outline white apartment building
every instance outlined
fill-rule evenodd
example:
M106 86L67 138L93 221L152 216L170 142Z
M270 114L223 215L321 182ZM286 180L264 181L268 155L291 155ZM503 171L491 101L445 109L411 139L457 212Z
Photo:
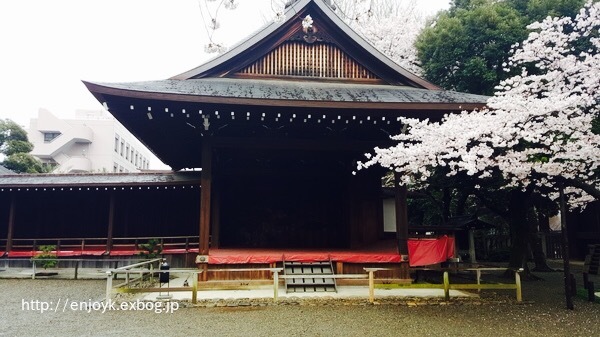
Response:
M138 172L149 167L150 151L144 146L114 118L104 111L77 110L75 119L59 119L46 109L39 109L38 118L31 119L28 134L29 140L35 145L31 154L39 159L46 165L53 167L52 173L116 172L114 173Z

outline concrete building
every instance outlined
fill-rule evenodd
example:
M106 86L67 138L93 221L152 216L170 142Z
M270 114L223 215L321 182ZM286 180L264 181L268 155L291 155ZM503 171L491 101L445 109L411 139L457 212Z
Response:
M59 119L46 109L39 109L38 118L31 119L30 126L28 132L29 140L35 145L31 154L40 159L44 164L53 168L52 173L112 172L117 173L136 172L149 168L149 160L151 153L128 131L115 119L103 111L77 110L75 119Z

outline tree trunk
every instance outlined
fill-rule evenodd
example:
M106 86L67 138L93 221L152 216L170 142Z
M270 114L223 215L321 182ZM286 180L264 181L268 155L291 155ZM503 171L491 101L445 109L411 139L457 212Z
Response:
M546 255L544 254L542 237L537 234L543 232L542 230L543 224L548 222L548 219L541 214L541 212L536 212L534 208L530 218L530 245L532 248L533 258L535 265L532 270L538 272L553 272L554 270L548 266L546 259Z
M448 222L448 221L450 217L451 200L452 198L451 193L449 188L445 187L443 190L442 211L442 215L444 223Z
M526 277L531 276L527 265L526 257L527 258L529 238L529 227L527 221L527 213L529 201L528 201L530 193L519 190L514 190L509 193L509 222L511 241L511 250L509 262L509 269L517 270L523 267L524 271L523 275ZM507 275L513 275L512 271L507 271Z
M467 202L470 195L470 194L464 191L459 194L459 197L456 206L456 214L457 216L461 216L465 215L466 207Z

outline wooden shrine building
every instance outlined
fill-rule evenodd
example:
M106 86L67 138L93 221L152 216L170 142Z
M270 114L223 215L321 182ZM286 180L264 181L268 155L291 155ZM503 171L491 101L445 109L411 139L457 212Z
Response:
M400 117L440 119L444 114L479 108L485 105L487 97L443 90L395 64L345 24L324 0L299 0L288 6L284 22L269 24L225 53L196 68L166 80L129 83L106 83L84 82L91 93L131 132L175 172L187 168L201 168L199 205L196 211L199 245L202 267L230 263L223 252L246 249L240 255L251 256L253 251L271 252L289 250L309 252L364 252L383 243L383 226L381 186L382 169L356 170L357 163L376 147L385 147L393 144L389 136L402 132ZM397 239L385 260L366 254L364 259L353 260L340 253L339 260L359 264L378 263L402 263L407 252L406 192L400 187L396 189ZM243 263L275 263L272 257ZM304 28L302 22L309 15L313 25Z
M92 94L127 128L164 162L175 170L202 167L199 230L199 252L209 262L212 248L357 249L376 244L382 236L381 177L384 172L374 169L353 175L357 162L375 147L391 145L390 136L401 132L400 116L440 118L443 114L482 107L487 97L445 91L396 65L349 28L323 0L300 0L288 7L285 22L270 24L227 52L196 68L166 80L132 83L85 83ZM405 243L407 230L405 216L398 216L399 253L406 253ZM309 15L313 26L303 27L303 20ZM404 204L400 199L397 214L405 214Z

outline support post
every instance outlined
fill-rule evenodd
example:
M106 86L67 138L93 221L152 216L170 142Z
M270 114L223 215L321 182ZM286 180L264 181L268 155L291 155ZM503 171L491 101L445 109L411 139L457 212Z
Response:
M273 283L274 301L277 302L278 300L278 289L279 285L278 272L279 271L275 270L273 272Z
M10 252L12 249L13 241L14 225L15 221L16 203L16 196L13 191L13 193L11 197L11 202L9 212L8 226L7 233L6 252Z
M398 172L394 172L395 205L396 227L396 237L398 246L398 250L399 254L404 255L408 255L408 228L407 205L407 191L406 186L400 185L400 175Z
M370 303L374 303L374 273L373 269L368 271L369 275L369 301Z
M109 198L109 210L108 223L107 234L106 251L109 252L112 250L113 242L112 244L113 238L114 223L115 213L115 192L111 190Z
M113 278L111 270L106 272L107 278L106 290L105 299L105 303L109 303L111 299L112 293L112 280Z
M516 292L516 296L517 302L522 302L522 289L521 284L520 271L522 270L518 270L516 271L515 272L515 276Z
M192 281L192 303L195 304L197 303L198 282L198 276L199 275L195 274Z
M211 206L212 174L212 149L210 137L204 137L202 145L202 162L201 185L200 215L199 242L199 255L208 255L209 251L210 239ZM207 282L207 264L204 263L199 266L202 270L202 280Z
M443 275L443 279L444 293L445 301L449 301L450 300L449 287L450 286L449 281L449 275L448 271L444 271Z

